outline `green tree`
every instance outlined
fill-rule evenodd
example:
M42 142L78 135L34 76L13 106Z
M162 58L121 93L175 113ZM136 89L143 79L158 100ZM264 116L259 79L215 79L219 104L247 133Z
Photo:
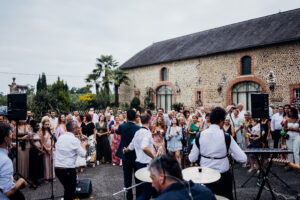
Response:
M88 77L85 79L87 83L93 83L95 86L96 94L98 95L99 93L100 83L99 79L101 75L101 73L97 72L96 72L94 69L92 74L88 74ZM94 73L95 71L96 73Z
M43 90L47 90L47 84L46 77L45 73L42 73L41 82L41 89Z
M71 99L70 91L68 89L68 85L62 80L58 77L57 81L51 85L50 85L48 90L51 95L50 102L51 109L55 109L58 113L63 113L68 112L70 111Z
M92 93L91 89L90 91L91 86L87 85L89 86L82 87L80 88L72 87L70 91L71 94L83 94Z
M118 63L113 57L112 55L101 55L99 59L98 57L97 60L96 67L97 65L96 71L101 73L104 72L103 79L102 77L102 82L104 86L104 92L107 94L104 96L108 97L106 100L108 105L110 104L109 93L110 93L109 86L111 80L110 78L111 70L113 70L116 66L117 68Z
M129 80L130 80L127 75L129 74L120 69L115 69L110 72L109 79L112 80L114 87L115 102L115 106L119 107L119 88L122 83L129 85Z
M7 95L4 95L1 91L0 93L0 106L7 106Z

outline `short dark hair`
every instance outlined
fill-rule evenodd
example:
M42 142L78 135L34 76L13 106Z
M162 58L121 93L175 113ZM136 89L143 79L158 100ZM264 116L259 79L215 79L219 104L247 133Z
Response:
M0 145L2 145L4 141L5 136L6 137L9 137L10 126L6 123L0 122Z
M163 172L167 179L170 179L178 181L182 181L183 179L182 171L180 167L178 162L175 157L167 154L168 155L162 155L157 157L151 161L148 168L152 173L157 175Z
M210 114L210 122L213 124L218 124L222 121L224 121L227 113L226 112L223 108L219 107L215 107L217 108L214 108Z
M66 128L68 132L72 132L74 128L77 124L78 123L74 120L69 121L66 125Z
M299 118L297 109L293 107L289 109L291 110L290 111L292 114L292 116L289 116L294 118L297 119Z
M147 114L143 113L143 115L142 113L140 117L141 119L141 123L144 124L148 124L148 123L151 118L151 116Z
M136 117L136 112L135 111L131 109L132 110L128 110L127 113L127 119L130 121L134 121Z
M92 116L88 113L87 113L83 116L85 117L87 122L93 121L92 120Z

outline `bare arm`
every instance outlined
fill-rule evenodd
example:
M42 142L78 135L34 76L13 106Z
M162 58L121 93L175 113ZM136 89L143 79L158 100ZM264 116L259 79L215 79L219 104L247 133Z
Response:
M9 197L10 196L13 194L23 186L26 186L27 184L27 183L23 178L19 178L21 179L18 179L18 181L16 181L12 189L10 190L6 193L5 192L5 196Z
M148 147L146 147L142 149L144 153L153 159L154 157L154 156L151 151Z

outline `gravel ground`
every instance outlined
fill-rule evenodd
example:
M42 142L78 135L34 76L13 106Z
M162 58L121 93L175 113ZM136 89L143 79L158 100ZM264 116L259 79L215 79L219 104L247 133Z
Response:
M113 197L112 194L118 191L122 190L123 184L123 179L122 168L117 166L113 166L109 164L97 166L94 168L88 168L82 173L78 175L79 179L91 179L93 187L93 191L92 195L89 199L109 200L122 199L123 195L120 195ZM290 188L286 188L281 182L271 175L270 178L271 184L275 189L276 193L281 193L290 199L296 199L297 194L300 193L300 174L293 171L285 172L282 166L274 165L271 170L274 172L286 182L287 182ZM243 200L254 199L257 193L259 188L256 184L258 178L253 178L248 182L244 188L241 188L242 183L250 176L247 172L248 168L242 168L240 164L236 164L234 168L235 177L237 188L237 198ZM43 185L39 188L35 190L28 188L23 189L23 192L28 200L31 200L47 198L51 196L51 186L49 183ZM54 184L54 192L55 196L59 196L63 195L63 190L62 186L58 180ZM265 200L272 199L269 191L264 190L261 199ZM278 196L278 199L285 199L280 196Z

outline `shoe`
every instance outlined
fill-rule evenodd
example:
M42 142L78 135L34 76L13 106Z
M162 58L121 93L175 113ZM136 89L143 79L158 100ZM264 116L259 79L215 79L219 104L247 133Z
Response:
M255 169L251 169L251 167L248 171L248 173L250 173Z
M100 164L100 162L98 160L97 163L98 167Z
M259 175L260 174L260 170L258 169L257 168L256 174Z

